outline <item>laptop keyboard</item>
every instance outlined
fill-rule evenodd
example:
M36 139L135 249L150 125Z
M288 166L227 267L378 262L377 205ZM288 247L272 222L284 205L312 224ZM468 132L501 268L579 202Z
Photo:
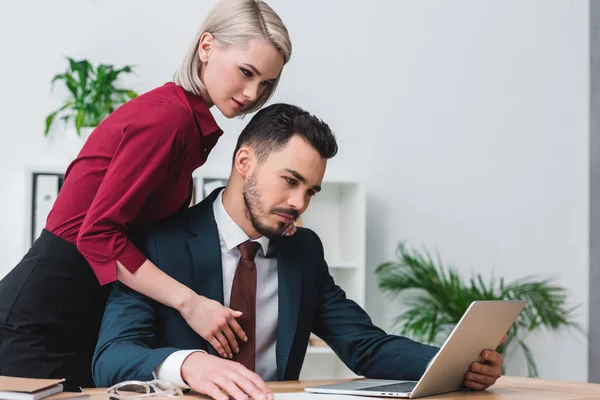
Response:
M378 386L366 388L358 389L356 390L363 391L374 391L391 392L404 393L411 392L414 388L418 382L403 382L401 383L390 384Z

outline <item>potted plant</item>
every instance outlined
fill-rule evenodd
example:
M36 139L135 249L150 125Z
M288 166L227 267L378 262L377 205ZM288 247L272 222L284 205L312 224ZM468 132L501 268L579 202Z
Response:
M70 121L74 122L75 132L81 137L83 128L94 128L118 106L137 96L137 93L129 89L117 87L116 82L121 73L132 73L133 67L128 65L121 68L116 68L112 65L99 64L96 68L87 60L76 61L71 58L67 58L69 63L65 72L55 75L51 81L52 86L58 81L64 82L69 91L69 97L59 109L49 114L46 118L44 135L47 136L54 121L58 115L66 124Z
M385 293L394 296L404 293L408 310L396 317L394 328L402 334L422 342L440 345L444 341L466 310L472 301L481 300L521 299L529 302L508 332L507 339L497 350L506 359L520 349L525 357L530 377L538 377L538 369L531 351L524 341L527 336L541 328L556 330L563 328L573 328L581 332L581 327L573 321L575 307L566 307L567 290L554 284L551 279L535 280L532 276L506 283L501 277L498 281L493 278L487 284L479 274L467 280L463 279L456 269L444 266L439 256L435 262L427 250L423 253L407 247L402 241L398 246L396 253L397 261L383 263L376 268L379 288Z

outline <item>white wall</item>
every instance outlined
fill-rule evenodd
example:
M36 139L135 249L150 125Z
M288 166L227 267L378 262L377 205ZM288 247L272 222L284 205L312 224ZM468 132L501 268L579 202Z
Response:
M337 133L342 151L329 165L328 178L365 178L368 191L368 308L376 321L388 326L399 305L381 299L372 271L378 263L392 258L396 241L402 239L437 249L445 260L460 267L466 273L473 271L514 279L531 273L554 277L569 290L571 303L582 303L579 323L586 325L588 290L588 2L563 0L428 1L270 0L291 30L295 50L275 99L301 105L327 121ZM25 0L0 3L0 65L0 138L0 179L3 188L0 200L0 276L8 272L25 251L27 200L24 168L30 165L54 165L68 162L60 140L42 138L44 116L60 104L62 89L49 93L49 79L65 66L64 55L106 63L139 65L136 76L125 81L141 92L168 81L203 16L215 1L70 0L40 1ZM541 334L531 341L542 377L582 381L587 379L587 345L584 340L563 334ZM207 173L224 174L236 138L244 122L219 119L227 133L204 168ZM510 372L523 372L516 363Z

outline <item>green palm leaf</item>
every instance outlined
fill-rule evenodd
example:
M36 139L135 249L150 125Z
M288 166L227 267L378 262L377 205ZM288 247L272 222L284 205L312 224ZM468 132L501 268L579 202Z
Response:
M573 320L577 307L567 307L567 293L565 289L555 284L552 279L537 280L531 276L507 283L502 277L498 280L491 277L488 284L480 274L465 280L455 268L444 266L439 256L435 260L427 250L420 252L409 248L402 242L397 246L396 255L398 261L382 263L376 270L379 287L383 292L392 297L403 294L407 309L395 319L392 329L417 341L441 345L473 301L480 300L523 299L529 302L508 332L507 340L496 350L506 358L520 349L527 363L529 376L538 377L538 369L532 354L524 339L529 333L541 328L556 330L564 328L573 328L580 332L584 331Z

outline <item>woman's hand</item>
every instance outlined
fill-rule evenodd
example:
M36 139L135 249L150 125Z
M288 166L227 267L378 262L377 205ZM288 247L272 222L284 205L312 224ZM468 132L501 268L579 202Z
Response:
M291 236L295 234L297 230L296 224L292 222L289 226L286 227L282 234L282 236Z
M211 344L222 357L229 358L233 357L233 351L240 352L235 335L244 341L248 340L245 333L235 319L243 314L240 312L231 310L218 302L199 295L192 290L166 274L153 264L150 260L146 260L133 275L117 260L117 278L124 284L136 291L178 311L192 329Z
M238 353L239 347L236 339L236 335L245 342L248 339L245 333L235 319L243 314L241 312L232 310L215 301L194 293L184 304L180 310L180 313L192 329L211 344L222 357L231 359L233 356L233 352Z

